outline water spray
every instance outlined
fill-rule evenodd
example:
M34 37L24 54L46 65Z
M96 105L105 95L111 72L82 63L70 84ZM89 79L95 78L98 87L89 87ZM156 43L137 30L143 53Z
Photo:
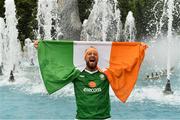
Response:
M168 42L168 51L167 56L168 54L167 59L167 81L165 89L163 92L163 93L168 94L173 94L172 89L171 91L170 76L171 72L170 74L171 63L170 65L171 61L170 59L171 57L171 43L172 43L171 41L173 37L172 33L172 29L173 15L174 4L174 0L169 0L167 3L168 7L167 12L168 16L167 14L168 18L168 32L167 36Z
M130 11L129 11L127 16L126 19L124 33L125 37L125 41L132 42L136 41L135 40L136 30L135 23L135 19L132 12Z
M3 51L5 56L3 62L4 66L5 64L4 69L8 72L6 73L10 73L9 80L10 81L14 82L15 79L14 78L13 71L18 70L18 65L21 59L21 50L20 41L18 39L18 29L16 27L18 23L18 21L16 17L16 8L14 0L5 0L5 11L6 27L6 31L8 31L5 36L6 36L5 40L3 45L6 46Z

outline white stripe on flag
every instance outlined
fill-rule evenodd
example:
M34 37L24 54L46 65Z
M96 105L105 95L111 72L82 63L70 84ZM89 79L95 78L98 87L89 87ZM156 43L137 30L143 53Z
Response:
M85 50L91 46L95 47L96 48L97 48L99 56L98 67L101 67L99 68L104 69L108 67L109 65L110 55L112 42L95 42L87 41L89 42L85 41L74 41L74 54L73 59L74 57L73 61L74 65L80 70L82 71L85 68L86 64L84 58L84 54Z

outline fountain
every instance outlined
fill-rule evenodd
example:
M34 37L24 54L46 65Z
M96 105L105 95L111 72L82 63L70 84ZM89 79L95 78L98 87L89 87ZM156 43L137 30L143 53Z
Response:
M38 24L38 39L44 39L48 40L55 39L68 39L79 40L80 33L81 29L81 24L79 16L77 4L77 0L39 0L38 3L38 12L37 16Z
M135 20L133 16L133 13L130 11L129 10L127 17L126 16L125 28L124 29L125 41L134 42L135 41L136 29L135 24Z
M2 18L0 18L0 75L3 75L3 70L2 72L3 66L3 46L4 36L4 32L3 34L5 27L4 19Z
M167 15L168 13L167 17L168 15L168 32L167 36L168 42L168 46L167 61L167 82L164 92L166 94L171 94L173 93L170 86L170 78L171 72L170 74L171 64L171 40L173 39L172 30L173 15L174 5L174 0L168 0L167 4L168 6Z
M153 8L154 18L151 22L150 20L150 27L155 31L151 31L153 36L154 36L150 42L152 49L151 52L149 49L150 54L152 55L151 60L153 61L157 61L159 62L155 63L154 68L158 71L165 69L166 73L166 77L167 81L165 89L163 93L167 94L171 93L172 94L173 93L171 89L171 84L172 67L174 70L176 66L177 67L178 60L180 56L179 55L177 51L178 51L179 47L179 41L177 37L177 33L175 31L173 27L173 21L174 21L173 17L177 14L179 15L178 10L178 5L177 7L178 1L172 0L166 0L162 1L157 1L157 2Z
M4 48L5 60L3 62L4 69L8 72L6 73L14 74L12 73L18 70L18 66L21 58L21 49L19 40L17 39L18 35L18 31L16 27L17 25L16 13L14 0L5 0L5 11L6 27L6 31L5 35L6 37L4 43L3 42Z
M8 27L4 31L3 43L1 45L6 46L1 48L3 48L2 61L4 66L3 71L4 75L7 70L6 74L9 76L9 81L5 78L6 75L0 77L0 102L1 100L0 109L0 114L3 119L29 119L30 115L35 119L42 119L42 117L49 119L73 119L74 117L75 103L74 93L72 84L65 87L63 89L52 95L47 95L43 82L39 77L38 67L36 65L32 65L32 55L33 53L31 40L27 38L25 42L24 50L25 60L23 59L28 65L23 65L21 71L14 74L10 63L14 65L17 58L12 51L15 50L18 55L17 44L11 45L7 44L12 42L8 33L12 31ZM180 81L179 71L176 70L178 65L176 64L178 60L177 57L180 44L174 44L174 41L178 41L178 39L174 38L174 33L171 28L168 30L172 30L168 33L169 37L164 36L165 34L155 36L154 40L149 42L150 45L145 58L152 61L144 61L145 67L140 68L143 75L146 70L150 71L150 76L156 76L156 72L161 71L162 75L152 82L156 83L150 86L151 80L144 82L140 74L138 82L132 94L127 102L128 106L120 104L119 103L110 91L112 110L112 119L128 119L133 117L135 119L161 119L165 118L170 119L175 119L179 118L180 102L179 103L180 96L179 79ZM117 41L121 39L122 31L120 17L120 11L115 7L116 0L96 0L92 11L88 19L84 21L83 28L81 35L81 40L112 41ZM57 9L64 13L58 15L54 13L51 15L56 24L48 24L50 27L44 27L44 20L40 20L43 22L39 24L47 34L42 33L39 37L49 39L51 28L55 29L56 33L53 37L55 38L68 38L68 34L71 39L76 38L77 41L79 37L71 34L75 33L79 34L79 29L78 32L64 32L75 27L68 21L72 21L68 16L77 16L69 13L67 9L71 9L68 6L70 2L76 0L58 0L58 5L62 7ZM172 88L177 90L172 94L165 97L161 91L166 77L168 78L165 91L172 92L170 82L175 84ZM7 26L17 26L11 16L11 22L7 22ZM9 109L14 106L20 106L15 113L13 109ZM14 11L6 15L6 19L14 14ZM13 42L17 42L17 35L13 35ZM43 105L49 109L42 109L42 103L48 103ZM9 10L14 7L11 5L5 7ZM170 58L167 67L167 56L171 57ZM174 76L171 77L172 71L176 72ZM171 40L168 48L167 40ZM15 27L13 27L14 33L17 33ZM153 72L148 70L153 66ZM61 18L57 20L58 16L62 14ZM8 60L9 56L13 56L10 58L15 60ZM9 52L10 46L14 49ZM64 26L60 26L66 21L67 21ZM167 48L170 49L169 53L167 54ZM168 114L162 112L167 110ZM43 15L41 19L46 19ZM127 21L132 17L127 17ZM123 114L128 114L128 116L123 116ZM50 1L47 0L43 5ZM169 67L173 70L168 71ZM164 30L163 28L159 29L160 31ZM44 10L49 10L51 9L46 9L47 5ZM157 39L161 36L161 40ZM173 114L173 117L168 115ZM9 1L13 3L11 0L6 0ZM168 15L166 12L164 15ZM163 26L162 22L160 26ZM4 28L0 27L0 30ZM65 31L64 28L68 28ZM133 38L132 36L127 38ZM16 78L16 82L12 82L15 80ZM40 107L41 111L38 111ZM120 110L122 112L116 112ZM4 24L0 23L1 26ZM60 19L63 20L59 22ZM27 103L31 106L25 104ZM180 70L179 66L178 70ZM58 113L62 112L62 114Z
M36 64L38 63L36 63L36 59L37 55L36 57L36 51L34 47L33 42L28 38L26 39L25 40L25 46L23 48L24 52L24 56L25 60L28 64L32 66Z
M52 12L54 8L53 3L57 3L56 2L55 0L39 0L38 3L38 12L37 16L38 20L37 18L38 22L38 36L39 34L38 38L47 39L51 40L51 33L52 23L53 15L52 17Z
M81 33L81 37L80 40L95 41L119 41L120 39L122 28L121 29L122 24L120 18L120 11L117 7L117 0L95 0L95 3L91 12L87 21L86 19L83 24L83 28Z

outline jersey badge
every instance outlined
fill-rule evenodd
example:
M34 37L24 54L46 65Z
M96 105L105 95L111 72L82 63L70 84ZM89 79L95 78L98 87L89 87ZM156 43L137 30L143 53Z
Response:
M100 74L99 76L101 80L105 80L105 75L104 74Z
M93 88L96 87L96 83L93 81L91 81L88 83L89 87Z

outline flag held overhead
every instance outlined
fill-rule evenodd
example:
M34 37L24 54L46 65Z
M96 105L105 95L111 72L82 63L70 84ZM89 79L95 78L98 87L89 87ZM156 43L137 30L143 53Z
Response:
M98 67L107 75L109 82L116 96L123 102L125 102L129 96L137 80L140 67L144 57L145 51L147 47L146 45L139 42L106 42L74 41L40 41L38 47L38 58L40 66L40 69L44 83L48 92L50 94L60 89L66 85L74 80L86 66L84 59L84 54L87 48L91 46L95 47L97 50L99 59L98 63Z

